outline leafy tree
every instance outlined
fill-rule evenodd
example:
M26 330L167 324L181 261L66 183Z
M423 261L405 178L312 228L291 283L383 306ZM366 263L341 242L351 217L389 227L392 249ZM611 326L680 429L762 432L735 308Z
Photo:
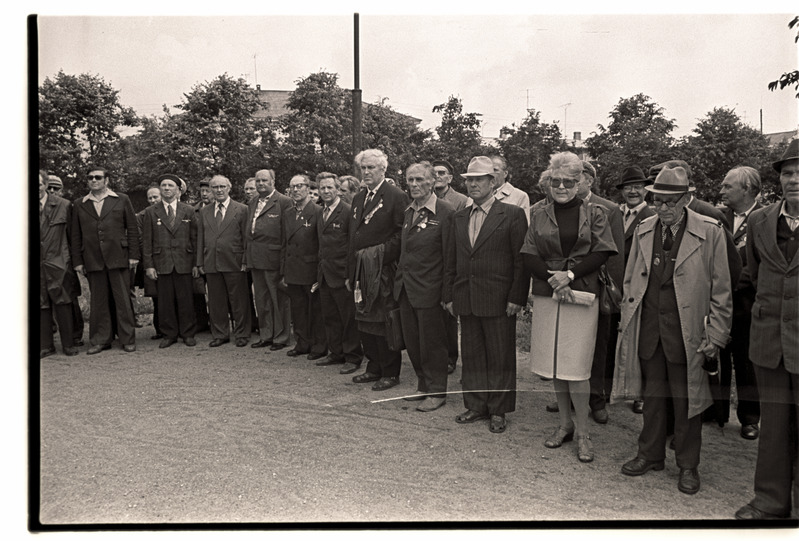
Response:
M743 123L737 114L731 109L720 107L709 112L705 118L699 120L691 135L680 140L674 150L675 157L685 160L690 165L692 172L692 180L697 188L697 197L714 202L719 201L718 190L721 182L729 170L738 165L748 165L758 169L763 180L767 180L773 172L769 158L771 150L768 144L768 139L757 130Z
M543 194L538 194L537 185L541 173L547 168L550 156L554 153L566 149L565 143L561 137L561 133L557 124L548 124L540 121L540 112L530 109L526 118L516 127L515 123L508 127L503 127L500 131L500 147L504 156L508 162L513 176L513 185L530 194L533 201L543 198Z
M796 98L799 99L799 70L794 70L783 74L778 80L770 82L768 85L769 90L774 91L779 85L779 89L784 89L785 87L793 85L797 91ZM788 24L789 28L793 29L795 26L799 25L799 16L795 16ZM794 42L799 44L799 31L795 37Z
M663 109L653 102L649 96L640 93L629 98L622 98L610 113L610 121L607 127L597 125L597 131L585 140L585 144L591 156L595 158L599 185L594 188L602 195L615 193L615 187L625 167L637 165L645 171L651 166L670 159L673 140L670 134L675 128L675 121L666 117Z
M84 170L90 164L106 167L112 174L117 188L125 190L125 178L118 175L120 157L119 146L121 128L137 126L139 121L133 109L121 105L118 92L98 75L81 74L76 76L59 71L53 80L48 77L38 89L39 107L39 150L41 167L51 171L63 179L65 192L69 195L76 196L85 188L82 181Z

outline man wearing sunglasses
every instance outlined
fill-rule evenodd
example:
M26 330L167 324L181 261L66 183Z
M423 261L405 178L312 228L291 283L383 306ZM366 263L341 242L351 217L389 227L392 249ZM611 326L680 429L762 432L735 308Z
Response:
M637 457L622 466L622 473L631 476L643 475L650 470L663 470L667 435L667 417L668 399L672 399L675 421L675 456L679 472L678 489L685 494L695 494L700 488L698 469L701 444L702 414L712 403L708 375L714 373L708 359L717 359L719 350L727 344L732 320L732 289L728 266L724 264L727 258L723 226L717 221L687 209L691 191L686 171L681 167L660 171L653 185L645 188L654 195L652 205L657 215L642 221L635 232L623 285L625 299L622 304L615 380L624 383L613 392L623 398L641 398L643 386L643 427L639 436Z

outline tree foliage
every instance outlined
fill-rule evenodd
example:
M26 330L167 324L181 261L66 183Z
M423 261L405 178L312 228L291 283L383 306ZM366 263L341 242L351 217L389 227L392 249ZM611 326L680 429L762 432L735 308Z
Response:
M512 167L512 181L514 186L530 194L532 202L543 197L537 190L538 180L541 174L548 166L550 156L559 151L567 149L557 124L548 124L540 120L540 112L530 108L527 116L518 126L514 123L509 127L503 127L500 131L500 140L499 144L503 155Z
M40 166L62 177L66 194L74 196L84 188L82 181L84 171L89 164L107 167L115 180L115 185L121 189L125 188L124 178L120 179L114 166L119 158L120 129L138 125L139 120L132 108L122 106L117 91L97 75L82 74L75 76L59 71L53 80L48 77L38 89L39 107L39 142Z
M757 130L743 123L733 109L718 107L709 112L706 117L699 120L691 135L684 137L675 145L674 156L691 164L692 180L697 188L697 197L716 203L719 199L718 190L721 182L729 170L738 165L748 165L758 169L763 180L767 180L773 172L769 160L770 150L767 138Z
M768 85L769 90L773 91L777 89L777 86L781 90L789 86L794 85L796 92L796 98L799 99L799 70L795 70L783 73L779 79L771 82ZM799 16L795 16L788 24L788 27L792 29L797 26L799 26ZM798 31L794 39L795 43L799 43L799 33Z
M601 194L615 194L615 187L625 167L637 165L645 171L650 167L671 158L671 148L674 140L670 134L676 126L675 121L666 117L663 109L648 96L640 93L629 98L622 98L610 113L610 121L607 127L600 125L585 142L590 154L595 160L599 185L594 189Z

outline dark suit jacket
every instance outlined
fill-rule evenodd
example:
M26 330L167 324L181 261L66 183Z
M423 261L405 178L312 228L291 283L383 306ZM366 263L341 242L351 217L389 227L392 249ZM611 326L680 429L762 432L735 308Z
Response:
M398 261L400 252L400 239L405 210L410 202L406 194L398 188L384 181L367 208L363 208L367 192L366 188L356 194L352 202L349 232L350 237L348 259L347 276L354 283L356 255L357 251L368 246L384 245L383 266L388 266Z
M281 260L281 251L284 238L283 218L287 208L292 213L293 203L290 198L274 190L256 219L254 232L252 226L255 213L258 203L258 198L253 199L248 206L246 245L246 260L248 268L272 271L279 271Z
M311 285L316 281L318 273L319 257L319 244L317 228L317 220L319 208L313 201L309 200L298 217L294 209L287 209L283 217L284 241L282 252L281 273L287 285Z
M140 255L139 248L139 234L137 222L132 205L128 197L119 193L116 197L109 196L104 199L101 215L98 215L91 200L84 201L83 197L76 199L73 204L71 239L71 248L72 262L74 266L84 265L86 272L97 272L106 269L129 268L129 259L138 260Z
M742 223L737 231L731 231L734 224L734 212L729 208L724 207L723 212L725 218L730 225L729 230L732 236L732 240L739 254L743 268L735 290L740 291L746 289L751 291L751 301L754 302L754 289L750 279L747 267L746 250L746 245L748 238L748 223L751 212ZM757 201L752 212L764 207Z
M204 266L204 272L208 273L241 271L241 267L244 260L244 246L246 233L248 209L246 205L237 202L231 199L221 225L217 226L215 215L216 204L207 205L199 210L199 217L197 241L197 266Z
M456 315L472 315L480 317L494 317L506 314L507 302L525 306L529 287L529 276L525 273L522 257L520 252L528 225L524 210L495 200L481 228L473 248L469 240L468 228L471 205L454 214L453 234L454 242L450 242L450 252L444 277L443 302L452 302Z
M761 367L775 369L783 359L785 368L791 374L799 374L799 279L799 255L795 255L789 263L778 246L776 235L780 211L783 199L764 208L751 213L748 219L747 261L748 271L757 291L752 311L749 355L752 362Z
M50 300L56 304L65 304L70 303L76 294L80 294L80 286L74 271L71 259L69 240L72 216L72 204L67 200L49 193L40 220L40 299L42 308L49 307Z
M692 202L686 207L702 215L708 216L718 221L724 226L729 270L732 288L736 289L743 270L742 261L734 242L730 232L731 224L722 211L710 204L693 197Z
M336 288L344 287L346 278L349 230L351 206L340 199L338 205L325 223L322 218L323 208L320 208L317 220L317 231L319 242L319 263L317 281L326 283L329 287Z
M454 207L443 199L435 199L435 213L431 214L425 209L426 216L413 221L414 210L407 208L401 236L401 255L395 276L394 297L398 302L403 289L405 289L410 305L414 308L430 308L440 305L442 295L445 258L449 256L449 249L451 242L451 221L455 211Z
M686 206L690 209L700 214L711 217L722 222L722 223L727 230L730 230L732 225L722 211L711 204L698 199L694 196L690 203Z
M143 250L143 269L154 268L158 274L168 274L174 272L181 274L191 273L192 267L196 266L197 256L196 252L197 242L198 217L193 207L185 203L178 202L174 225L170 227L168 218L162 202L145 209L142 224Z
M635 230L638 224L643 220L656 213L646 204L636 215L628 228L624 231L624 257L625 267L629 255ZM623 213L622 215L622 221L623 219Z
M616 254L609 257L605 265L611 277L619 287L623 283L624 273L624 255L622 251L625 236L624 231L624 221L623 216L617 204L601 197L593 193L589 200L590 203L604 207L606 209L606 213L617 252Z

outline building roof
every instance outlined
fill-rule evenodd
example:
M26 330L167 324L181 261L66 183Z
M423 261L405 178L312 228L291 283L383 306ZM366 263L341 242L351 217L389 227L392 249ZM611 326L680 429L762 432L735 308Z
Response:
M765 134L764 135L768 140L770 146L774 146L788 141L797 135L798 130L790 130L792 131L777 132L773 133Z

